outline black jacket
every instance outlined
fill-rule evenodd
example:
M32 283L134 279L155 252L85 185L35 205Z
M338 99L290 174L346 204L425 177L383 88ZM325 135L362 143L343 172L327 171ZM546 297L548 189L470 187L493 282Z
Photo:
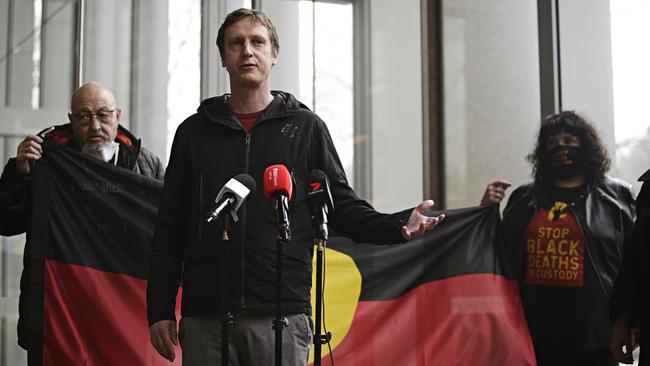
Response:
M534 285L527 285L524 279L524 237L530 221L540 207L548 207L550 196L538 191L530 184L517 188L512 194L505 209L503 222L505 231L507 258L519 282L522 303L537 356L543 358L549 349L561 348L586 350L607 347L611 336L611 324L609 320L609 304L613 286L621 261L625 240L631 233L635 215L635 204L628 184L608 177L603 177L587 185L582 199L569 207L584 237L584 264L592 269L584 276L593 276L591 281L581 288L573 290L567 287L559 288L550 287L540 288Z
M221 313L220 296L219 249L224 247L217 225L204 225L203 220L220 188L231 178L244 172L257 181L257 190L248 197L239 213L240 221L230 229L230 235L227 288L231 309L274 310L275 289L276 218L271 204L264 199L262 186L264 170L270 165L284 164L292 174L294 189L289 208L290 212L291 241L283 247L283 259L282 308L287 313L311 313L310 297L313 243L310 211L305 201L306 180L311 170L320 169L329 177L335 208L329 222L336 230L355 240L383 243L403 242L399 228L408 216L408 211L390 215L378 213L366 202L357 197L349 185L325 123L315 114L288 93L273 91L274 99L259 118L249 135L228 108L229 95L208 99L202 102L198 110L178 127L172 147L153 243L147 294L149 324L166 319L175 319L174 312L175 299L181 277L183 290L182 314L192 316L216 315Z
M605 177L588 185L585 199L583 203L570 208L575 216L588 244L585 248L588 259L596 270L600 284L607 297L611 297L613 285L616 278L621 260L625 240L631 233L635 218L635 203L633 195L628 184L613 178ZM512 194L504 211L504 224L507 247L507 258L516 259L511 262L515 265L511 268L519 280L523 276L521 263L524 248L523 241L524 235L530 221L540 206L539 195L535 194L532 183L517 188Z
M638 179L644 183L637 198L637 218L632 235L625 250L622 266L614 288L614 295L612 299L612 314L615 319L619 312L623 307L631 311L631 320L635 326L641 324L642 332L649 332L650 318L650 292L647 287L650 282L650 182L650 169Z
M29 298L27 291L27 282L29 270L30 257L29 244L30 240L31 194L31 175L23 175L16 169L16 161L14 157L7 162L0 178L0 235L9 236L27 233L27 237L23 259L23 271L21 276L20 287L18 333L18 344L27 349L26 339L27 335L27 310ZM159 179L164 179L164 166L157 156L140 146L141 142L123 127L119 126L116 141L120 143L117 165L148 177ZM53 130L47 129L42 132L42 137L73 148L80 149L74 137L70 124L63 125L55 126Z

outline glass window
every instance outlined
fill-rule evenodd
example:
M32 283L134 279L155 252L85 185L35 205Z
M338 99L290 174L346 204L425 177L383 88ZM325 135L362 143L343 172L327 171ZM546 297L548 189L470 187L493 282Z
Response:
M354 151L353 98L353 50L352 43L353 29L352 4L348 2L323 2L301 1L299 5L299 72L300 76L298 95L303 101L326 122L336 146L346 173L352 184Z
M641 184L636 179L650 167L650 113L647 108L647 104L650 99L650 68L650 49L644 45L650 36L650 25L647 21L650 17L650 1L644 0L614 0L610 2L611 20L611 34L614 99L614 116L616 151L615 156L617 176L633 184L637 194Z
M201 18L201 0L176 0L169 2L169 25L168 29L169 45L169 55L168 72L169 78L167 86L168 93L167 108L167 135L166 144L168 156L176 129L183 120L195 112L200 100L200 94L201 76L200 72L201 38L201 22L196 21Z
M445 188L447 208L465 207L478 205L487 184L496 179L505 179L517 186L529 180L531 168L524 158L532 149L540 121L540 105L537 26L537 6L535 2L506 1L497 6L489 2L470 0L447 0L443 2L443 27L442 36L444 81L443 92L444 98Z
M26 134L34 133L50 125L65 122L75 78L75 60L74 56L77 1L53 1L35 0L31 1L0 1L0 55L0 139L0 159L3 167L8 159L16 155L16 148ZM0 237L0 350L0 364L18 365L27 363L27 353L18 347L16 330L18 314L19 280L22 269L25 234L11 237Z

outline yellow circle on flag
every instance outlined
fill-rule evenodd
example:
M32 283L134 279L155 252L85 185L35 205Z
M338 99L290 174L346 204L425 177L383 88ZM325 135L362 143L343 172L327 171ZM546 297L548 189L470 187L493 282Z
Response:
M361 289L362 277L360 272L352 258L346 254L328 248L324 250L325 279L323 320L325 325L320 328L323 334L326 330L332 333L332 338L330 342L331 348L335 349L342 341L350 330L359 299ZM315 316L316 284L316 256L317 250L315 246L314 250L311 294L312 316ZM322 347L321 357L323 357L330 353L326 343ZM314 361L314 346L312 345L309 358L309 364Z

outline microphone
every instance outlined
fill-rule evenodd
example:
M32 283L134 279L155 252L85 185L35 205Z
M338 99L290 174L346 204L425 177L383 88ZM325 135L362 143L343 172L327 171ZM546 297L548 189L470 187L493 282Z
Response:
M278 232L281 239L290 240L290 233L288 207L288 203L292 196L292 181L290 173L284 165L273 165L266 168L264 172L264 178L263 182L264 190L264 195L267 201L271 202L276 212L278 220Z
M333 212L334 208L333 200L331 194L329 180L326 174L320 170L316 169L310 172L307 182L307 202L312 215L316 239L327 240L328 236L328 213Z
M208 212L205 222L209 223L215 220L225 208L229 206L232 211L238 210L248 195L254 192L256 188L256 184L253 178L247 174L239 174L228 181L222 188L215 199L215 204Z

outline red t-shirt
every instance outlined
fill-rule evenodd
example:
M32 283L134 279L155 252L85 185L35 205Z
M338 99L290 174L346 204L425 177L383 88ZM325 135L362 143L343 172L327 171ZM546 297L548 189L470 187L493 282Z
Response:
M257 120L262 114L265 111L263 110L260 111L251 113L235 113L235 115L242 125L247 133L250 133Z
M556 201L550 209L539 209L529 224L525 236L525 283L529 285L540 285L584 287L585 256L584 236L573 214L566 210L567 203L560 201Z

